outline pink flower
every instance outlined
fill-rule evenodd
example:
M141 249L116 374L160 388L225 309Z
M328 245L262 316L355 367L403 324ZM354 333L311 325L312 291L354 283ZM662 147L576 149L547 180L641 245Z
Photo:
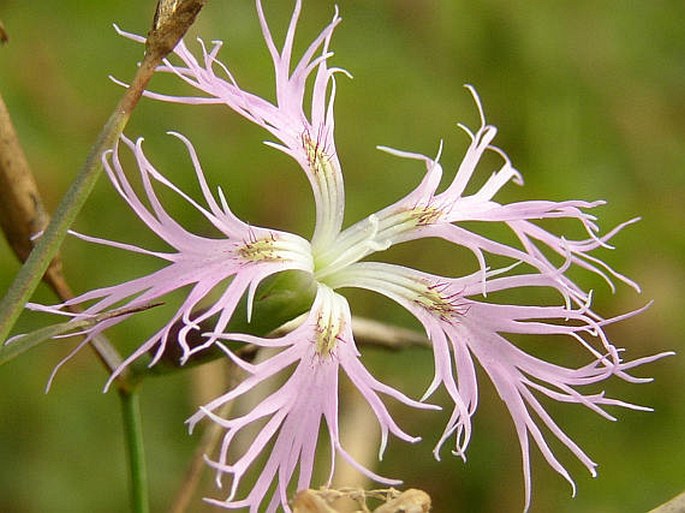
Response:
M331 448L330 476L334 472L335 455L340 455L373 480L388 484L399 482L378 475L356 463L342 446L338 426L338 378L344 372L375 414L382 434L381 456L390 433L407 442L419 441L396 425L381 397L386 395L414 409L437 409L423 401L443 386L452 401L452 413L433 451L437 459L443 445L453 438L455 454L463 458L472 434L471 420L478 403L477 363L484 368L513 419L523 458L526 510L531 496L530 439L539 448L550 466L572 484L572 478L556 457L542 433L543 426L594 475L596 465L549 416L538 397L580 404L613 421L605 406L648 409L581 390L614 376L637 383L649 380L630 376L628 370L671 353L626 362L604 333L604 327L638 313L634 312L606 320L590 310L590 295L565 275L574 265L603 276L613 289L614 278L638 289L637 285L590 254L634 219L601 236L590 211L604 202L568 201L525 201L501 205L493 197L510 181L521 184L521 176L504 152L492 144L497 130L487 122L474 88L468 87L480 112L481 124L475 131L462 127L472 141L453 181L441 192L436 192L443 176L439 158L382 148L395 156L422 161L427 171L416 189L402 199L343 230L344 200L343 176L334 141L335 74L344 71L329 66L331 36L340 19L337 13L298 61L293 58L295 31L302 3L298 0L281 49L274 41L258 0L256 9L275 70L275 104L241 88L231 71L217 60L220 42L208 49L202 42L200 60L182 43L174 50L181 63L166 61L159 71L175 74L200 92L201 96L175 97L148 91L147 96L167 101L196 104L222 104L271 133L277 142L267 143L291 156L304 171L312 187L316 208L316 223L311 242L292 234L248 225L233 215L220 192L217 201L206 181L192 145L183 137L175 133L187 146L204 201L197 203L156 170L143 154L141 141L122 140L136 158L147 202L139 197L124 174L117 149L105 156L106 170L117 190L140 219L174 250L163 254L125 244L85 237L92 241L159 258L165 263L158 272L84 294L69 304L90 303L79 319L122 305L135 306L154 301L183 286L191 289L176 314L125 361L125 365L147 352L154 351L153 365L171 342L180 344L183 362L210 346L219 348L249 375L240 385L206 405L188 420L191 428L206 417L226 429L218 459L209 463L216 469L219 483L226 474L232 478L227 499L211 501L231 509L274 512L280 507L289 512L288 493L310 486L320 428L325 426ZM432 344L435 374L420 402L376 380L362 365L351 328L351 312L342 291L350 286L376 292L403 306L419 320ZM308 274L316 290L315 299L302 324L278 339L228 331L238 303L247 294L249 314L256 289L264 279L290 269ZM401 242L435 236L469 249L476 257L478 272L459 278L447 278L396 265L367 261L368 257ZM506 334L561 335L579 347L588 362L578 368L552 364L525 352L507 339ZM216 238L201 237L185 230L163 207L153 185L170 188L201 213L221 234ZM499 292L528 287L546 288L558 292L558 305L500 304L494 302ZM221 418L216 409L268 382L283 383L248 412ZM464 192L485 152L493 152L501 156L501 166L470 196ZM575 241L547 232L536 221L555 218L578 221L588 236ZM517 244L498 242L464 227L461 222L505 223L517 238ZM224 339L276 350L260 363L243 361ZM264 452L266 460L254 484L245 493L242 478ZM255 423L260 427L246 450L237 454L235 440ZM210 319L215 326L195 348L187 340L190 332L203 332L199 324ZM508 258L512 265L495 271L488 267L487 254ZM84 344L95 334L125 319L113 317L88 330ZM206 311L198 311L199 302L219 287L222 292ZM64 305L42 309L59 313ZM172 341L173 326L183 326Z

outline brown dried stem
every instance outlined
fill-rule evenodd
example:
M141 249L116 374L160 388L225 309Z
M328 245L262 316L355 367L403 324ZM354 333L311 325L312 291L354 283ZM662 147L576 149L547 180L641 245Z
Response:
M22 263L27 259L34 246L33 237L43 231L49 223L49 217L45 210L37 185L15 130L9 113L3 99L0 94L0 225L9 244ZM71 293L62 276L60 258L57 254L50 263L44 277L54 290L62 291L59 296L67 296Z

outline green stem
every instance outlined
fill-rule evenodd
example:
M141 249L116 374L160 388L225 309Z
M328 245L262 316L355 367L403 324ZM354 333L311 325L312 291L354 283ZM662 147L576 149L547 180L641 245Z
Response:
M149 513L149 501L148 484L143 443L142 426L138 391L127 391L120 388L119 395L121 402L124 431L130 477L131 508L132 513Z

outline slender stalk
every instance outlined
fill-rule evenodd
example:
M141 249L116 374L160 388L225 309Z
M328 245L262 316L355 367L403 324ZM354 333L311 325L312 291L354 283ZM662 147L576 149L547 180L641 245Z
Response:
M143 438L141 416L138 391L118 389L121 403L124 433L129 468L130 484L131 508L132 513L149 513L149 498L147 474L143 444Z

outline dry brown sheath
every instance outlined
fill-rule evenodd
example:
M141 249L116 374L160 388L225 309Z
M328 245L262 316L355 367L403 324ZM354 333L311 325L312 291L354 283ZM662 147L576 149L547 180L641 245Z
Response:
M42 230L47 225L48 217L43 207L36 183L19 142L4 102L0 96L0 223L7 239L15 252L22 262L27 258L33 246L31 238Z

